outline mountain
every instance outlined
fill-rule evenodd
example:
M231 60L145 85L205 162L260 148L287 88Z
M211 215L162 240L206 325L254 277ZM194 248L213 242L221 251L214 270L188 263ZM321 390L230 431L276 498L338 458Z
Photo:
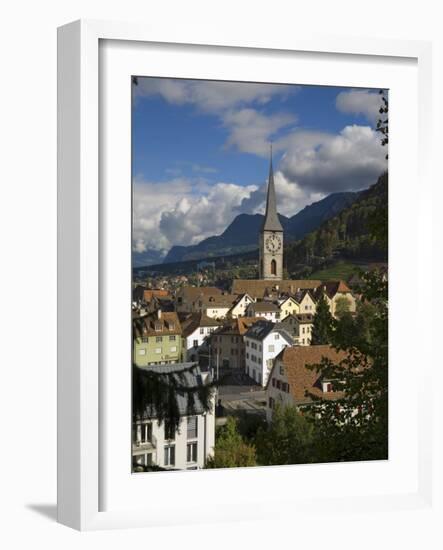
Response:
M149 249L144 252L133 252L132 263L132 267L142 267L162 263L164 256L164 252L156 250L149 250Z
M196 245L190 246L173 246L164 259L164 263L176 262L236 254L257 249L258 245L259 234L264 216L260 214L239 214L221 235L207 238ZM332 194L321 200L306 207L290 218L280 215L279 218L285 233L285 240L289 241L303 238L308 233L316 229L319 225L332 217L351 204L358 197L358 193L345 192Z
M384 173L375 184L366 190L359 193L353 203L344 208L334 216L320 224L312 231L296 242L289 242L285 247L285 256L289 272L296 272L302 264L310 266L339 257L345 259L383 261L387 261L387 237L388 215L387 211L388 193L388 174Z
M345 208L351 205L358 197L360 193L350 192L342 192L340 193L334 193L317 202L307 206L289 220L289 224L286 230L292 238L297 240L302 238L307 234L314 230L324 222L340 213Z

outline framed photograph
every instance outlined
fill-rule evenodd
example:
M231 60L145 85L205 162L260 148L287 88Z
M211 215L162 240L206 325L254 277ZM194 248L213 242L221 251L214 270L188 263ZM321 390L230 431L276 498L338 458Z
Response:
M422 266L430 261L429 178L428 174L430 47L427 43L299 36L281 41L189 43L189 36L162 36L137 25L82 20L59 28L58 176L59 196L58 521L80 530L278 517L334 507L344 512L357 506L368 511L426 507L431 505L431 406L426 392L431 376L431 349L404 345L405 339L424 341L422 321L433 292Z

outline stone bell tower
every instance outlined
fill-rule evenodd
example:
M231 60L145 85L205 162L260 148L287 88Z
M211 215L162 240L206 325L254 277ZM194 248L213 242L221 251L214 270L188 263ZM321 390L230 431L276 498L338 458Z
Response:
M279 280L283 279L283 228L278 217L277 210L273 170L272 159L272 145L271 147L270 164L267 193L266 209L264 221L260 232L259 247L259 278L267 280Z

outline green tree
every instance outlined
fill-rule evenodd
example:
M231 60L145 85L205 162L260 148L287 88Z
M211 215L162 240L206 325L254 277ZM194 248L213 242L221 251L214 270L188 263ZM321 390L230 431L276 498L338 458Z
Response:
M329 344L331 340L334 323L334 320L330 312L329 306L323 295L317 303L316 311L313 322L311 344L316 345Z
M140 368L133 364L133 420L148 416L155 417L158 422L165 421L178 430L181 417L179 398L186 397L186 415L191 416L202 410L209 411L212 406L212 398L216 383L212 383L190 386L188 374L193 374L198 367L197 364L177 372L164 372L160 373L153 370Z
M291 464L314 462L314 457L312 451L312 444L314 440L314 427L312 423L299 413L296 407L290 406L283 407L278 403L273 413L272 421L267 429L259 429L256 438L257 460L260 465Z
M338 298L337 298L336 302L335 311L335 315L339 318L343 317L344 315L349 313L350 311L350 303L349 301L346 297L342 296Z
M319 461L335 461L385 459L388 457L388 304L387 283L378 271L363 273L362 302L372 305L355 319L348 315L336 321L336 328L334 334L334 346L347 352L348 357L337 364L324 358L319 365L309 366L321 371L323 377L333 381L334 391L343 392L341 398L333 402L322 401L318 406L321 413L316 421L316 431L317 435L314 453Z
M252 466L256 465L256 454L255 447L244 442L237 428L237 421L234 417L229 416L225 425L217 429L216 436L216 441L214 449L214 456L209 458L206 465L207 468L227 468Z

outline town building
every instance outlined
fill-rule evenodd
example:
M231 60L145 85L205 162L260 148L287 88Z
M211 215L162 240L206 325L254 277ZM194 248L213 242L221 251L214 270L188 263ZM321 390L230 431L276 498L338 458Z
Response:
M215 299L221 295L222 291L216 287L200 287L184 286L177 291L175 299L175 308L177 312L194 312L198 311L197 303L204 297L210 298L211 297Z
M331 313L335 318L340 310L346 310L354 314L356 310L356 300L351 290L344 281L340 280L338 281L329 281L321 284L314 293L315 300L318 301L322 296L326 301L330 308Z
M301 314L289 315L279 322L292 337L294 345L306 346L311 344L312 336L312 332L314 321L314 315L309 313L305 314Z
M210 348L211 364L213 368L221 367L225 369L230 368L238 368L244 370L246 365L245 360L246 355L245 350L244 336L250 327L259 320L258 318L241 317L228 321L213 333L210 339Z
M253 379L260 385L265 386L271 369L274 358L287 346L291 346L293 342L291 335L279 324L260 319L252 326L248 329L244 336L245 350L246 354L245 361L245 371L248 376Z
M203 313L209 317L216 319L225 319L233 305L237 301L238 296L224 292L215 287L193 287L187 286L182 288L177 292L175 300L175 308L178 313L193 312L198 312Z
M259 238L259 278L266 280L281 280L283 277L283 228L278 217L272 161L272 148L271 154L268 183L265 215Z
M234 279L232 283L231 293L237 295L246 293L254 300L272 296L293 295L302 290L309 289L313 291L323 283L319 280L282 280L275 280L245 279Z
M334 381L324 378L321 371L308 369L308 365L320 364L323 357L337 363L346 358L347 354L343 351L337 351L329 345L319 345L317 346L294 346L284 348L275 358L266 386L266 416L268 421L272 420L273 411L278 403L281 407L290 406L295 406L302 408L309 406L313 403L313 398L323 400L335 400L343 397L343 392L334 391Z
M299 309L298 313L303 314L315 314L316 310L316 300L314 290L307 289L303 289L296 292L294 296L295 301L299 304Z
M245 293L238 296L234 295L234 302L232 306L228 312L226 316L233 319L246 316L246 312L247 308L254 300L246 293Z
M182 327L183 351L185 360L195 362L199 360L199 354L202 350L202 348L206 349L207 340L214 331L221 326L221 323L215 319L209 317L203 313L188 313L186 314L180 314L181 325Z
M162 312L160 309L143 317L133 318L133 339L134 343L133 358L134 363L138 366L161 365L182 362L182 331L180 322L176 312Z
M283 319L290 315L300 313L300 305L290 294L279 299L280 318Z
M250 303L246 310L246 315L249 317L257 317L274 322L277 322L280 318L280 310L279 306L271 301L264 300Z
M210 400L212 404L209 411L205 411L197 396L194 397L194 413L191 417L187 415L188 399L187 393L176 394L180 415L180 422L178 430L164 422L159 423L154 410L147 410L144 416L136 421L133 426L132 454L134 469L137 465L146 466L159 466L166 469L190 470L203 468L208 458L213 456L215 440L215 399ZM173 365L155 365L149 369L155 372L171 376L180 377L180 383L192 388L210 382L210 376L206 373L202 373L197 365L191 369L193 363L182 363Z

